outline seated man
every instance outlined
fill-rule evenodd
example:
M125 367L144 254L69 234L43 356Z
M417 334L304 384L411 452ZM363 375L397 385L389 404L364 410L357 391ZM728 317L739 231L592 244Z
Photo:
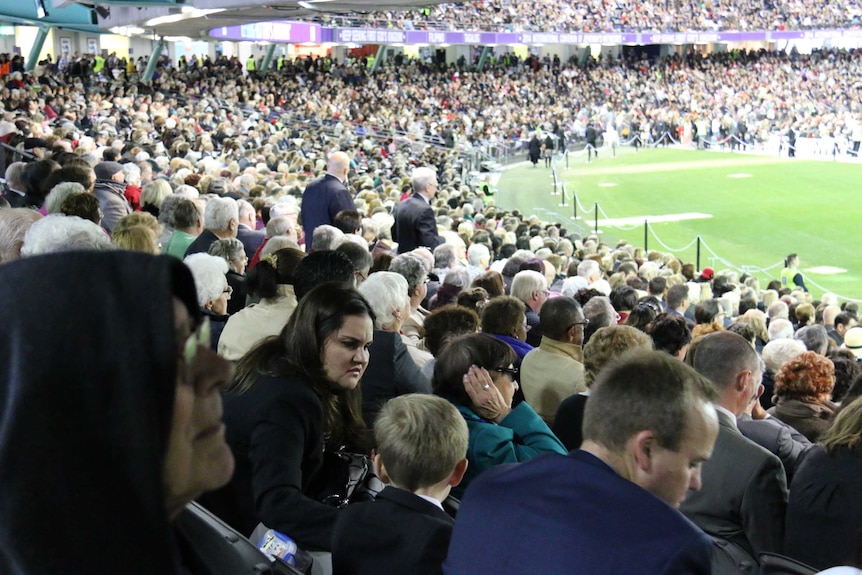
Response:
M385 404L375 421L374 432L378 448L375 460L380 478L389 483L373 502L349 506L340 513L333 532L333 570L336 575L396 573L411 574L440 574L455 521L444 512L442 505L452 487L459 484L467 466L466 456L468 436L467 424L452 404L445 399L431 395L410 394L394 398Z
M540 316L544 334L538 347L527 353L521 364L521 377L520 381L526 401L531 405L544 421L550 425L562 401L578 392L585 392L583 354L581 349L586 322L580 305L571 298L558 297L548 300L542 307Z
M785 471L779 457L742 435L737 421L758 393L763 369L761 361L748 341L733 332L721 331L704 336L690 348L686 361L699 373L711 381L718 395L715 403L720 425L713 458L704 466L703 489L689 498L681 508L683 513L706 532L727 542L716 555L716 573L725 572L721 567L733 563L737 566L742 552L748 555L747 561L755 562L762 552L781 553L784 533L784 520L788 493ZM770 425L755 421L755 425Z
M601 372L586 407L583 447L566 455L548 455L517 465L500 467L487 471L472 483L460 508L444 572L450 575L489 573L497 575L530 573L627 574L710 574L711 540L675 509L690 490L700 489L700 464L710 457L718 429L716 413L709 401L715 396L708 382L690 368L659 351L636 351Z

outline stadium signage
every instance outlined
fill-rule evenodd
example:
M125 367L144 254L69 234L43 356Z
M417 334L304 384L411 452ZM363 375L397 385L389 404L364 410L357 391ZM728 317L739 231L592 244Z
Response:
M326 28L311 23L275 21L217 28L210 31L209 35L215 38L239 41L267 41L292 43L315 42L331 42L345 44L364 44L491 45L523 44L530 45L576 45L599 44L608 45L631 44L645 45L664 44L697 44L727 42L748 42L784 40L858 38L862 37L862 30L844 30L725 32L703 31L699 32L649 33L618 33L614 32L586 33L507 32L501 33L452 31L426 31L356 28Z

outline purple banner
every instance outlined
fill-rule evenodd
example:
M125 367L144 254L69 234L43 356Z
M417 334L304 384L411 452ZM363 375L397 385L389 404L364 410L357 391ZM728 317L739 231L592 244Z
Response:
M412 31L385 29L347 28L323 28L316 24L281 21L276 21L217 28L210 31L209 35L214 38L238 41L265 41L295 43L377 44L476 45L486 46L514 44L539 45L575 45L598 44L609 45L632 44L648 45L661 44L698 44L722 42L741 42L810 39L862 38L862 29L841 30L751 32L733 32L629 33L544 33L538 32L504 33L448 31Z

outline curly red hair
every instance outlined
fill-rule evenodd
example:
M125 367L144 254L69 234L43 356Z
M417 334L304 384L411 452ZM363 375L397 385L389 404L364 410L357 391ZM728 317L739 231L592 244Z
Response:
M834 366L830 360L814 352L807 351L786 362L780 369L775 377L775 394L785 400L798 400L811 403L819 403L824 395L828 398L834 386Z

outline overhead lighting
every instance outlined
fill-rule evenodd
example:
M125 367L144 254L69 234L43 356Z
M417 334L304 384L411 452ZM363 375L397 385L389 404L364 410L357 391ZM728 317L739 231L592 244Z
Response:
M164 36L163 39L168 42L177 42L190 43L194 40L187 36Z
M177 14L171 14L150 19L145 22L144 26L149 27L178 22L191 19L200 18L209 15L225 11L225 9L200 9L183 7L181 13Z
M142 28L134 26L116 26L108 29L109 31L115 34L125 36L130 36L143 34L147 31Z

